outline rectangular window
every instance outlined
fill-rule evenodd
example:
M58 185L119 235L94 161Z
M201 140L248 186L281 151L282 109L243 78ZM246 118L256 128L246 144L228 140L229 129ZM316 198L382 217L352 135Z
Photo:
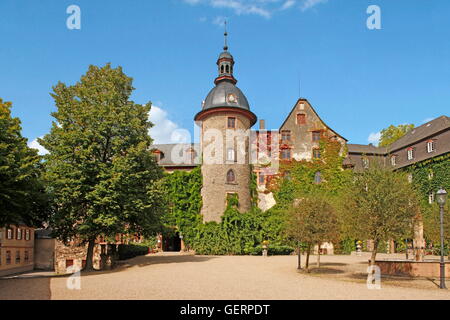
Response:
M369 159L367 158L362 158L362 164L364 169L370 168L369 167Z
M67 259L66 262L66 269L72 266L73 266L74 262L72 259Z
M434 141L428 141L427 144L427 152L430 153L434 151L435 151L435 146Z
M282 142L287 142L291 141L291 131L286 130L281 132L281 138Z
M291 160L291 150L289 149L284 149L282 150L281 151L281 159L286 160Z
M313 132L312 133L312 141L320 141L321 137L321 132L319 131L315 131Z
M11 264L11 251L7 250L9 251L6 251L6 263L7 265Z
M392 166L396 166L396 156L392 156L391 159L391 164Z
M21 251L16 251L16 255L15 262L16 264L20 264L21 257L20 252Z
M231 129L235 129L236 127L236 118L232 117L228 117L228 128Z
M407 150L407 159L409 160L413 160L414 158L414 149L410 148Z
M29 241L30 239L30 231L28 228L25 233L25 240Z
M259 184L261 184L261 185L265 183L265 177L264 173L259 173Z
M18 240L22 240L22 230L23 229L17 228L16 235L16 239Z
M432 204L434 201L434 194L435 193L431 192L429 194L429 204Z
M231 148L230 147L227 151L227 161L235 161L235 150Z
M320 153L320 149L313 149L313 158L316 159L320 159L321 155Z
M24 262L27 263L29 262L29 252L26 250L24 253Z
M306 123L306 114L305 114L299 113L301 114L297 114L297 124L300 125L305 125Z
M7 239L12 239L13 230L11 229L7 229Z

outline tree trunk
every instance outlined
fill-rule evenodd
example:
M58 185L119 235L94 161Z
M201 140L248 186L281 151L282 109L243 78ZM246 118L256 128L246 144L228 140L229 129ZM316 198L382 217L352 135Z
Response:
M377 241L379 240L374 240L372 253L371 256L370 265L375 265L376 256L379 242Z
M308 245L307 253L306 257L306 261L305 268L307 271L308 273L309 271L309 265L310 249L310 245Z
M300 270L301 270L301 251L300 246L299 244L297 249L298 251L298 265L297 269Z
M88 245L88 247L86 259L86 264L84 269L82 270L85 271L94 271L93 262L93 256L94 252L95 240L89 240Z
M320 242L318 245L318 252L317 263L317 267L320 268L320 258L321 254L320 247Z

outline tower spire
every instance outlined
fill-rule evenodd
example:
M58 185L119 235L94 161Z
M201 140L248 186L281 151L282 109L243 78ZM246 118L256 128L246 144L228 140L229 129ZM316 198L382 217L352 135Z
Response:
M227 22L225 19L224 24L225 31L224 34L224 46L223 48L226 52L228 49L228 44L227 39L228 35L227 30Z

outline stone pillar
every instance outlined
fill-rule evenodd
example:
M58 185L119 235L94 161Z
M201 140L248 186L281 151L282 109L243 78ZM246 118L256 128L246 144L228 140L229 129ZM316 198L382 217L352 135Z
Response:
M421 217L417 219L416 218L414 225L414 237L413 242L415 261L423 261L425 253L425 242L423 234L423 221Z

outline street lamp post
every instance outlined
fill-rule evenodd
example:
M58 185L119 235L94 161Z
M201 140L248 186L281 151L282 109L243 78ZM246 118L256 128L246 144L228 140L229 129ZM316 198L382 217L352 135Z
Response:
M438 205L439 203L440 211L440 229L441 247L440 268L440 289L446 289L445 280L445 272L444 251L444 226L443 228L444 220L444 206L446 202L447 198L447 193L442 187L436 194L437 200Z

